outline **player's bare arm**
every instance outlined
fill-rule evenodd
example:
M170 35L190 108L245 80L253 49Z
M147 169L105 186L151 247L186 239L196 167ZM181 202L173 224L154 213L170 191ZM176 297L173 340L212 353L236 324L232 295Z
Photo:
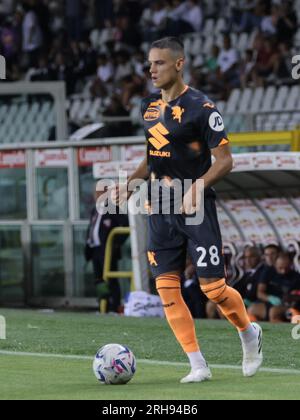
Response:
M138 180L147 180L149 177L149 172L148 168L147 157L144 158L144 159L137 169L133 174L128 180L128 184L133 181Z
M204 184L205 188L215 185L216 183L227 175L232 171L233 167L233 160L230 148L228 144L227 145L223 145L216 148L212 149L212 154L216 160L210 169L202 178L204 180Z
M122 184L115 187L113 192L112 193L112 198L116 203L117 205L121 205L129 199L134 191L133 190L130 186L131 185L132 185L134 181L138 181L141 182L146 180L149 178L149 174L147 161L147 157L145 157L145 158L134 173L133 174L133 175L129 177L127 183ZM135 187L139 186L135 182Z

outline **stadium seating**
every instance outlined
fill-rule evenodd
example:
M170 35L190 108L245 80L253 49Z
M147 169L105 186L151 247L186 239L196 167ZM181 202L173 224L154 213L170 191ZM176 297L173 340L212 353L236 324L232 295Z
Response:
M0 143L9 143L32 142L36 141L40 142L49 140L50 132L54 125L54 106L49 102L39 103L41 102L34 102L30 104L26 102L8 105L7 104L0 106Z
M225 256L229 271L229 275L231 279L241 279L244 275L241 261L245 245L253 246L258 244L265 246L272 244L279 244L279 237L291 256L296 270L300 273L300 198L296 198L289 200L282 198L276 198L272 199L248 200L218 200L218 215L224 243Z
M225 123L228 132L259 131L273 131L292 130L300 125L300 86L270 86L266 88L260 88L234 89L227 102L219 100L216 104L219 110L224 116ZM5 104L0 107L0 143L15 143L33 141L49 141L50 130L54 125L54 107L50 102L35 102L31 103L24 102L16 104ZM79 126L100 121L104 107L103 100L99 98L83 97L78 95L69 98L66 106L69 116L69 121ZM134 96L131 100L131 109L130 114L132 121L137 127L140 123L140 96Z

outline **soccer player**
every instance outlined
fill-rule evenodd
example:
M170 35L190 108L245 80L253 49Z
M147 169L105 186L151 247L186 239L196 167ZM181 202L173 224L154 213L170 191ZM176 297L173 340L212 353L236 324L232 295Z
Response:
M169 325L190 361L191 371L180 383L200 382L211 379L211 372L201 351L196 336L194 322L181 294L180 277L184 269L187 247L196 267L202 291L212 302L216 303L223 314L238 330L242 343L244 357L243 362L243 374L248 377L255 375L263 362L262 347L262 331L259 325L251 323L240 294L226 285L222 247L222 242L215 204L215 193L212 186L232 170L233 162L222 118L215 106L203 93L184 85L183 74L185 61L184 46L179 39L170 37L154 42L149 52L150 72L154 86L162 92L154 94L142 101L142 114L147 142L147 156L128 182L139 179L163 180L172 188L172 180L192 180L192 187L183 195L182 214L153 214L149 216L149 248L148 257ZM205 189L204 202L205 215L203 223L194 226L186 224L186 218L193 214L197 206L196 196L197 180L203 180ZM117 201L122 196L118 190ZM214 155L215 163L210 160Z

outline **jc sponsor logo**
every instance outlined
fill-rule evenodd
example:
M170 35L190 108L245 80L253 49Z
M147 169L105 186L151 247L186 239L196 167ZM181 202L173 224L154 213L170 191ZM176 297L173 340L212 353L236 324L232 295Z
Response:
M224 124L223 120L221 116L218 112L213 112L210 117L209 120L209 125L211 129L217 132L220 132L224 130Z

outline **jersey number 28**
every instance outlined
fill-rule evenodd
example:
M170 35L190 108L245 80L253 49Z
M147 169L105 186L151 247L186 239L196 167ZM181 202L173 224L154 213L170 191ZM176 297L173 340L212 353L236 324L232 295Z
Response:
M220 264L220 259L218 249L216 246L211 246L209 249L210 261L212 265L217 266ZM207 250L203 247L198 247L197 249L197 253L198 252L201 254L197 264L198 267L206 267L208 266L207 262L205 262L207 255Z

